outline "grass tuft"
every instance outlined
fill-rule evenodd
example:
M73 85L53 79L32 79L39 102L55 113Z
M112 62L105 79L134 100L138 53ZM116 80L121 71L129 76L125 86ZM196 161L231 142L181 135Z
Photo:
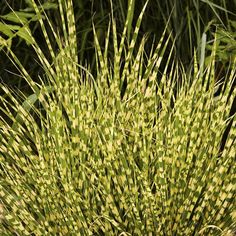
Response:
M45 25L50 22L45 14L44 20L40 16L39 6L32 0L32 4L38 17L53 63L51 63L32 36L32 45L45 72L45 78L40 78L41 83L35 83L9 46L8 50L9 56L34 93L27 98L22 94L18 98L6 85L0 85L5 94L1 98L1 109L10 122L0 117L0 222L0 232L4 235L65 235L69 234L82 235L215 235L219 234L233 235L236 219L235 204L236 186L235 163L236 151L235 147L236 131L235 116L229 117L230 110L236 93L236 88L232 86L235 79L235 66L228 74L218 97L213 96L216 90L215 75L216 39L207 66L195 59L193 76L185 72L182 65L174 62L172 46L166 61L162 61L172 36L164 32L158 44L154 45L149 55L144 51L146 37L137 45L137 37L146 5L139 15L134 32L130 31L130 18L132 18L132 0L121 39L118 40L115 21L113 16L106 37L104 51L98 41L95 25L93 29L96 60L96 77L91 73L90 67L78 64L75 23L72 0L58 2L64 34L59 35L51 24L51 29L59 48L58 52L53 51ZM233 122L223 150L220 150L222 136L229 122ZM110 58L108 52L109 47L114 51L114 57ZM110 47L110 30L113 35L113 41ZM164 72L160 73L160 65L164 66Z

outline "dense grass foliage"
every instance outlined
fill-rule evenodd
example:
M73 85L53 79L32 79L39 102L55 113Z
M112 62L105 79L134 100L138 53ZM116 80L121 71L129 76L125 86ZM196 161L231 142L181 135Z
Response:
M47 55L28 28L24 31L44 73L35 80L24 67L7 40L2 40L2 47L32 92L30 96L15 91L9 86L2 84L0 131L0 235L235 235L236 221L235 201L236 197L236 175L235 171L236 143L236 123L235 116L228 117L236 94L236 89L233 85L236 75L234 58L224 81L216 81L215 67L216 63L218 42L216 33L206 64L205 57L206 42L202 40L199 60L195 49L192 73L187 73L183 65L175 60L175 47L167 25L158 42L153 42L148 54L145 49L147 35L139 41L138 36L147 3L143 6L135 23L132 22L133 0L130 3L122 32L119 36L115 19L115 12L111 12L111 20L106 30L103 43L99 38L99 31L94 24L92 28L95 50L94 54L96 73L92 73L91 64L80 64L78 57L76 22L72 0L65 1L57 0L62 29L57 30L40 6L30 0L47 46ZM231 127L222 151L221 146L222 135L231 121ZM135 24L134 30L130 30L130 24ZM217 96L213 95L220 88Z

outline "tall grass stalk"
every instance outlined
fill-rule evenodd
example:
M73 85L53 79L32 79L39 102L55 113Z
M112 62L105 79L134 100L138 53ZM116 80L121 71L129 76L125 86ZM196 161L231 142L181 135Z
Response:
M133 34L129 31L130 24L129 13L127 18L121 39L118 40L115 21L113 16L106 38L104 50L100 45L94 26L94 38L97 72L95 79L90 72L90 67L78 64L75 23L72 0L64 1L58 0L63 35L58 35L51 25L51 30L59 49L57 53L53 50L44 25L50 23L47 17L43 20L38 5L32 0L33 6L38 17L53 63L51 64L28 30L33 42L32 45L45 72L45 78L40 78L41 83L34 82L15 55L11 48L7 48L9 56L34 93L29 97L14 94L8 86L0 85L5 94L1 98L1 109L10 122L0 117L0 177L0 235L168 235L206 235L233 234L236 219L235 204L236 187L235 162L236 150L235 146L236 130L235 117L228 117L236 89L231 86L235 78L235 68L231 70L218 98L213 97L217 85L214 80L214 63L217 46L213 46L212 55L207 67L202 68L205 63L199 64L195 53L194 72L191 79L181 64L175 64L172 59L172 48L166 61L161 61L171 37L165 31L157 45L152 45L151 53L147 56L144 49L146 37L137 46L136 41L146 4L140 14ZM223 151L219 152L221 137L230 120L234 120ZM115 56L110 58L108 52L111 46ZM159 69L164 62L165 68L160 76ZM126 42L126 35L130 33L130 41ZM128 11L132 11L132 0L130 5ZM134 47L139 49L134 53Z

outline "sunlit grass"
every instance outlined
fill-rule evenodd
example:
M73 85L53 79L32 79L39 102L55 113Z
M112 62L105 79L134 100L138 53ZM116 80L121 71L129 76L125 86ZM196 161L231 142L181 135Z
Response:
M194 70L191 76L187 74L181 65L173 61L173 46L166 61L162 60L171 37L165 31L158 44L154 46L149 56L144 49L146 38L137 46L136 42L140 25L145 9L140 13L134 32L127 41L126 37L129 32L130 14L128 14L121 40L117 39L116 23L113 17L107 32L104 49L101 49L94 26L94 39L97 76L93 76L90 71L90 67L78 64L75 24L73 12L72 0L66 1L58 1L64 35L59 35L51 28L59 49L56 54L44 28L45 21L40 21L53 63L48 60L33 37L32 45L45 72L45 78L41 78L41 83L35 83L22 66L12 50L8 48L9 56L34 93L28 99L22 94L17 96L6 86L0 85L5 95L1 97L2 110L11 122L7 122L1 116L0 121L0 157L1 163L0 206L1 234L34 235L195 235L214 235L232 232L235 228L235 142L236 132L235 117L228 116L236 91L232 86L235 76L235 69L231 70L218 98L214 97L216 86L214 79L214 63L216 52L216 42L213 46L212 54L207 66L199 65L195 56ZM233 122L223 153L219 152L222 135L228 123L232 118ZM110 58L108 54L108 48L114 49L114 57ZM40 20L40 13L37 6L33 1L35 10ZM160 75L159 68L164 62L164 72ZM128 11L132 11L132 2ZM134 46L139 50L134 53Z

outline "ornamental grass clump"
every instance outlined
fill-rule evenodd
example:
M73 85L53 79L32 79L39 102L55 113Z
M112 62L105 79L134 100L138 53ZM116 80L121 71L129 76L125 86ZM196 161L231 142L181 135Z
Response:
M0 202L0 235L222 235L234 235L236 214L235 209L235 144L236 132L235 117L228 117L236 90L232 85L235 78L235 69L231 69L218 97L213 97L218 84L214 80L214 60L217 48L214 43L210 62L205 68L202 62L198 63L195 55L193 74L186 73L182 66L174 61L173 47L168 46L170 37L165 31L157 45L153 44L150 54L145 53L145 36L138 46L136 41L145 7L140 14L133 34L127 43L126 36L130 21L131 3L124 29L120 39L116 30L116 24L112 15L104 44L98 41L94 26L94 40L96 59L96 75L92 74L89 66L83 66L79 64L72 0L58 2L62 25L62 35L57 34L52 25L50 29L54 36L58 46L58 50L53 49L44 24L51 24L45 13L44 18L33 0L32 4L39 20L51 57L47 59L28 29L28 35L31 39L31 44L45 73L37 83L29 75L6 42L3 46L22 77L27 81L33 92L31 96L27 97L19 92L15 94L8 86L0 85L5 94L1 98L1 109L4 114L0 119L0 159L1 163ZM224 149L220 151L222 135L231 120L232 124ZM109 57L109 50L113 50L115 57ZM160 72L161 64L164 69ZM166 56L167 47L169 55Z

